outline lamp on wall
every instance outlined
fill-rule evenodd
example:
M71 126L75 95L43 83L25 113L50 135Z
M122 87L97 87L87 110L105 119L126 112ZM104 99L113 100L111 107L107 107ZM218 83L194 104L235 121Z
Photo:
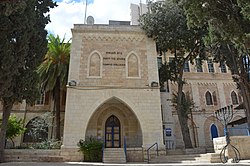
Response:
M154 81L151 82L151 87L158 87L159 85L159 83Z
M70 80L68 83L69 86L76 86L77 84L78 83L74 80Z

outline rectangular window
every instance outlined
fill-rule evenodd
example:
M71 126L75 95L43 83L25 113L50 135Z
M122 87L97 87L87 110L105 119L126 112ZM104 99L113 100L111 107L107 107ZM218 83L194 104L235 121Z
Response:
M189 63L190 62L186 61L185 60L184 67L183 71L186 72L190 72Z
M157 57L158 70L159 69L160 69L162 65L162 57Z
M202 63L200 59L198 58L194 61L196 61L196 71L199 72L203 72Z
M227 71L226 67L225 62L221 62L220 66L221 70L221 73L227 73Z
M44 105L45 97L45 92L43 92L45 91L41 92L40 96L37 98L35 104L38 105Z
M174 61L174 57L169 57L169 63L172 63Z
M208 72L210 73L214 73L215 72L214 69L214 65L212 59L210 59L207 61L208 67Z

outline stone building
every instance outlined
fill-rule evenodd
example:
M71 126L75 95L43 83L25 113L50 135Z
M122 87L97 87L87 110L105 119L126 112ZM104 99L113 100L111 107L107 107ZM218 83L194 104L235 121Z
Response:
M104 148L123 148L126 142L129 161L142 161L144 156L143 152L149 147L156 142L159 144L161 149L173 150L185 148L183 142L177 115L171 101L174 92L176 92L176 83L166 83L165 91L160 92L158 81L158 69L157 60L162 59L168 62L171 61L172 55L168 54L164 57L157 57L156 47L154 41L146 37L143 31L136 26L92 25L75 25L72 30L73 36L69 78L69 85L67 89L67 94L63 148L65 151L76 147L76 142L80 139L84 139L90 136L94 136L104 141ZM231 78L231 74L226 66L213 63L211 59L201 64L198 58L193 66L187 61L184 70L184 76L186 83L184 87L184 91L189 93L195 104L195 108L190 116L189 126L193 147L201 149L202 152L211 151L213 138L224 135L222 123L215 118L214 111L229 105L237 106L241 101L236 85ZM234 114L234 119L239 119L245 116L244 111L239 111Z
M147 38L143 31L137 26L120 26L98 25L75 25L72 30L73 36L71 51L69 82L77 83L73 86L68 86L67 93L63 147L66 152L68 148L76 148L76 143L81 139L93 136L103 140L105 148L122 148L126 145L129 157L131 155L137 157L130 160L142 160L142 150L157 142L163 147L163 137L161 119L161 108L160 93L158 83L158 72L155 42L151 39ZM133 155L134 153L138 153L138 147L140 154Z
M160 91L158 74L159 60L170 62L173 55L169 54L164 57L157 56L156 47L155 42L146 36L144 32L137 26L103 25L80 25L74 25L72 32L73 36L71 48L71 55L67 90L67 94L62 92L62 96L66 96L66 100L61 100L61 105L66 107L61 110L62 114L62 125L63 137L62 154L66 160L79 160L77 153L78 149L77 144L80 139L84 139L93 136L103 141L105 150L109 149L114 150L127 148L127 161L143 161L145 158L145 152L153 143L157 142L161 150L170 150L183 149L184 146L177 115L171 101L174 92L176 92L176 84L172 82L165 83L165 91ZM193 66L190 62L186 62L184 70L184 75L186 83L184 87L184 91L189 93L195 104L195 108L190 116L189 127L191 135L193 146L203 152L209 151L213 145L212 139L224 135L222 123L218 121L214 115L214 111L229 105L238 106L242 99L228 69L224 64L220 66L210 60L204 62L202 65L198 58ZM30 106L25 103L15 105L12 112L18 117L25 119L25 126L29 127L31 120L38 117L44 113L52 110L53 104L47 95L43 94L35 106ZM26 135L16 138L16 145L25 142L30 142ZM244 111L236 111L233 120L237 120L245 116ZM46 137L52 137L49 133ZM53 130L48 127L48 131Z
M189 94L191 99L194 101L195 107L189 116L189 126L193 147L202 149L209 152L213 146L212 138L224 136L224 131L222 123L215 117L215 110L232 105L234 109L243 101L235 83L232 79L231 73L227 66L224 64L213 63L211 58L201 64L200 60L196 59L194 64L187 62L185 63L184 74L184 79L186 83L183 90L185 94ZM171 100L173 97L173 93L177 93L177 84L173 82L168 82L165 86L166 91L161 93L161 100L163 116L163 124L165 144L167 149L184 148L184 147L176 110L172 105ZM245 112L242 110L234 110L234 115L232 121L245 117ZM166 57L159 57L165 59L168 63L173 57L173 55L167 53ZM170 135L169 132L173 132Z

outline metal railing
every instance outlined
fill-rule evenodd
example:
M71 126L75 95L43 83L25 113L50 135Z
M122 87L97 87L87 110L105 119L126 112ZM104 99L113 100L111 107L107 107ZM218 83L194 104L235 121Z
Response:
M103 140L102 147L102 162L105 162L103 161L104 157L104 152L105 146L105 142Z
M170 150L175 149L175 141L173 140L165 140L165 146L166 150L172 149Z
M158 143L156 141L154 144L150 146L147 150L147 163L149 163L149 157L150 159L149 154L150 149L154 147L155 145L156 147L157 156L159 156L158 150L159 152L158 147Z
M124 148L125 158L127 162L127 150L126 137L124 135Z

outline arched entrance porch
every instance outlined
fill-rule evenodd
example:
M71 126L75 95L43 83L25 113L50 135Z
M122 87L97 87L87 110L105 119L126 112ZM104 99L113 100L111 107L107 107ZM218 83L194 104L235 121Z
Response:
M103 141L106 148L119 148L124 146L126 141L126 147L142 147L142 133L140 124L136 116L132 110L122 101L116 97L112 97L112 98L103 103L92 115L88 123L85 138L93 136Z

